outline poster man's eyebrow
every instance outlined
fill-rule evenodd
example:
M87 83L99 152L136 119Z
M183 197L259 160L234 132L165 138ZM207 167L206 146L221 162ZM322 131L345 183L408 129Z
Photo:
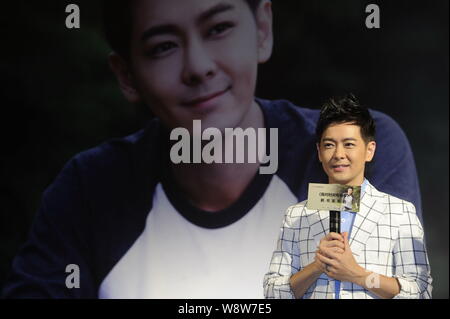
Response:
M159 25L151 27L145 31L143 33L141 37L141 41L145 41L152 37L159 35L168 34L173 34L177 32L177 30L176 26L170 24L167 24L163 25Z
M233 10L235 7L231 4L224 3L220 3L215 6L207 10L201 14L200 15L198 19L197 19L199 23L201 23L207 20L220 13L227 11Z

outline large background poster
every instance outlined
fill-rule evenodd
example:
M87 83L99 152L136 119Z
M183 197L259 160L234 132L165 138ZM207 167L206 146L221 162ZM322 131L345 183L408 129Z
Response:
M271 60L260 68L257 96L270 99L287 99L303 107L318 108L330 96L353 92L366 105L389 115L397 121L408 136L415 157L422 194L423 219L433 279L433 298L448 298L448 213L448 73L449 69L448 32L448 0L418 1L387 1L335 0L283 1L274 0L273 4L275 47ZM13 257L25 239L43 191L72 156L109 138L124 136L140 129L150 115L145 109L132 107L123 98L108 67L106 58L109 49L101 34L100 10L98 1L17 1L2 8L1 17L3 28L1 69L2 105L1 127L2 145L0 195L0 288L6 277ZM81 11L81 28L66 29L66 5L76 3ZM380 28L368 29L366 25L366 6L375 2L380 8Z

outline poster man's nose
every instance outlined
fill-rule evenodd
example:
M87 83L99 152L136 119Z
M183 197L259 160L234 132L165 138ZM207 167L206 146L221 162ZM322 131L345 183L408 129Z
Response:
M216 73L216 65L213 59L207 49L200 43L193 41L190 45L185 47L184 53L183 64L184 62L183 69L182 78L184 83L188 85L196 85L203 82L209 78L213 77Z

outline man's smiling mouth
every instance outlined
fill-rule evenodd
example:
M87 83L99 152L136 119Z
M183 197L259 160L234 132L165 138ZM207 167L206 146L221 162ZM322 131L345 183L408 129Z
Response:
M343 171L351 166L348 164L340 164L338 165L333 165L331 166L334 171L338 172Z

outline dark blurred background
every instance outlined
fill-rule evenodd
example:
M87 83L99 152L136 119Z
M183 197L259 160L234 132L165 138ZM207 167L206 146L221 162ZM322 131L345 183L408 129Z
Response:
M367 105L390 115L401 125L409 139L415 156L422 192L424 225L432 272L435 298L448 298L449 275L448 127L449 31L448 18L449 0L415 1L310 0L306 1L275 0L273 4L274 16L275 48L271 61L261 67L257 95L264 98L290 100L301 106L316 108L330 96L353 92ZM66 162L78 152L97 145L106 139L128 135L141 127L149 115L145 110L134 108L124 100L105 60L109 50L101 34L101 14L98 1L23 1L1 6L2 35L0 68L1 80L1 133L3 137L0 182L0 289L5 279L12 259L25 239L43 191L53 180ZM66 7L69 3L77 3L81 10L81 29L65 29ZM379 4L381 11L381 29L367 29L365 7L371 3Z

